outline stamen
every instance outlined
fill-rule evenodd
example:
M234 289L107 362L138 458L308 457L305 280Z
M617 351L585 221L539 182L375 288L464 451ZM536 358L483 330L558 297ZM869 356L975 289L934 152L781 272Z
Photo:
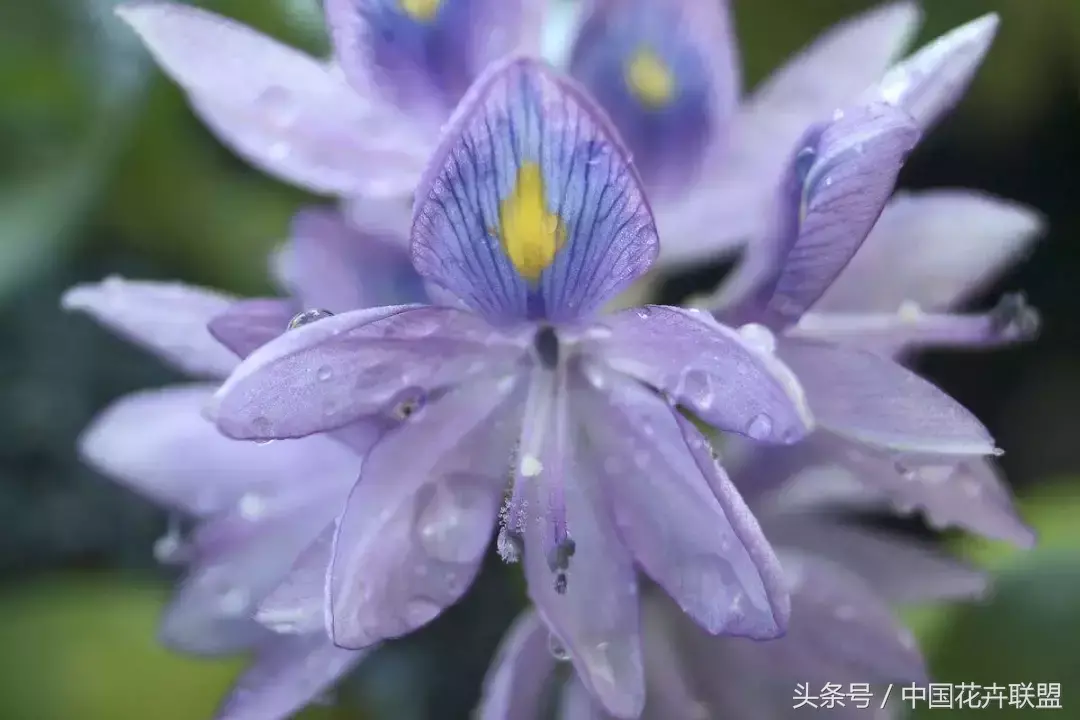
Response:
M1030 338L1038 333L1041 323L1039 312L1027 302L1026 296L1022 293L1011 293L1002 296L998 303L989 313L992 328L999 335L1003 337Z

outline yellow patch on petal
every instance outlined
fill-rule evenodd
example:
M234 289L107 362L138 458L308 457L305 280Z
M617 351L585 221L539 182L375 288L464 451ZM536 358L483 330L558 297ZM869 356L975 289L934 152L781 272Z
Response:
M415 20L424 22L432 20L438 11L442 0L399 0L401 8L407 15Z
M539 163L525 162L518 170L514 186L508 196L501 201L499 209L500 230L498 235L508 258L521 276L534 283L554 260L557 253L566 242L566 231L558 215L547 210L544 178Z
M632 93L643 105L655 109L663 107L671 101L675 91L675 77L667 64L655 51L643 45L628 60L625 71L626 81Z

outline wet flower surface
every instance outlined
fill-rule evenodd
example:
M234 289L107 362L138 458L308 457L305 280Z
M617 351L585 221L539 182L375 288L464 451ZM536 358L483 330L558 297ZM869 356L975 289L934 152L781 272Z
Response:
M820 429L797 448L757 456L761 465L813 463L847 467L847 473L905 509L922 508L937 526L958 525L995 537L1028 544L1032 534L1018 518L989 457L1001 453L973 415L896 360L912 350L933 346L986 348L1032 339L1038 329L1038 315L1018 296L1008 296L987 314L963 315L922 311L944 309L972 292L1039 233L1039 217L1019 206L965 191L931 191L889 199L898 169L920 130L928 129L956 102L977 67L997 26L992 14L966 24L931 43L895 67L852 108L837 111L830 122L811 128L797 146L778 197L776 221L768 240L753 247L735 278L707 303L722 322L759 324L776 334L777 353L798 375ZM917 237L915 248L903 247Z
M128 281L117 278L73 288L63 297L66 308L88 313L108 327L203 382L141 392L122 398L103 412L85 432L79 447L86 460L109 476L166 507L194 518L197 525L190 538L183 538L175 527L154 547L160 561L187 565L187 576L164 614L160 636L168 646L188 653L215 655L252 650L256 659L219 710L222 720L285 718L307 704L368 654L335 647L321 626L312 630L290 627L270 607L264 625L254 617L302 554L330 532L361 467L362 454L378 435L377 427L269 444L238 442L224 436L202 415L218 384L246 355L273 337L332 315L365 304L425 298L421 286L400 248L377 237L360 235L333 212L313 208L297 215L289 242L273 257L272 267L280 285L290 291L288 298L237 300L217 292L175 283ZM392 427L399 419L388 415L381 428Z
M335 315L289 333L249 355L218 392L212 413L226 435L257 440L300 437L367 422L408 397L419 409L370 452L338 527L328 581L331 631L338 645L357 647L405 633L429 621L469 587L502 504L500 546L509 559L521 554L531 595L590 688L614 714L630 717L639 712L643 697L635 566L639 566L706 630L769 638L783 631L788 608L775 557L698 430L676 410L681 405L712 426L763 442L794 443L811 429L797 382L761 343L717 323L704 313L656 305L598 317L598 307L647 270L659 250L652 217L628 158L586 96L540 62L522 58L498 66L474 86L458 111L418 190L412 244L413 263L445 305L392 307Z

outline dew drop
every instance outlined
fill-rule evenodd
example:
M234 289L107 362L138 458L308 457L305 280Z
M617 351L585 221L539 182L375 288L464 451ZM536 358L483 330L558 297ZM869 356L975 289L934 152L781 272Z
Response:
M266 509L266 503L264 499L255 493L246 493L240 499L238 505L238 510L242 518L250 522L256 521L262 517Z
M841 109L836 109L833 114L832 118L834 122L841 121L844 117L844 111Z
M520 472L523 477L536 477L540 475L543 470L543 466L540 460L534 456L530 455L526 455L522 457L519 468Z
M794 171L800 184L805 185L817 158L816 148L807 146L802 148L796 155L794 162Z
M824 183L825 187L831 187L833 183L833 179L832 177L828 177L824 179Z
M324 309L311 309L296 314L288 323L288 329L296 329L328 317L332 317L333 313Z
M417 519L417 529L421 545L432 558L447 562L467 562L473 560L487 544L490 538L491 517L495 514L494 498L477 483L461 478L447 479L429 487L418 501L419 515Z
M653 312L652 307L645 306L637 309L636 313L639 318L644 319L650 318Z
M325 365L318 368L316 375L319 381L323 381L324 382L328 381L332 378L333 374L332 367Z
M548 643L549 652L554 659L560 662L565 662L570 660L570 653L560 639L554 634L549 634Z
M770 355L774 353L776 348L776 340L775 336L769 329L762 325L755 323L748 323L738 329L739 336L749 345L761 353Z
M700 408L710 408L715 400L715 395L711 376L702 370L689 368L682 375L676 393L679 397L684 398Z
M762 441L768 439L772 433L773 429L773 423L771 418L765 414L758 414L752 419L747 427L746 432L747 436L755 440Z
M274 443L276 439L270 438L265 438L263 439L258 439L253 441L255 445L261 446L265 446Z
M155 560L162 564L172 564L184 562L188 553L181 534L178 520L170 518L169 525L166 533L155 541L152 549Z

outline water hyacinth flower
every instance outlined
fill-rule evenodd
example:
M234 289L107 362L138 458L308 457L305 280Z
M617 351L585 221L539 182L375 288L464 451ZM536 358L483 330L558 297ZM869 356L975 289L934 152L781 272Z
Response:
M412 261L443 305L407 305L337 314L291 332L251 353L217 392L212 414L225 435L257 440L303 437L361 423L406 400L417 410L371 449L340 520L325 580L328 627L337 645L357 648L426 624L467 589L501 514L500 548L505 558L522 560L531 598L571 656L584 682L613 715L633 718L643 703L636 567L640 567L707 631L768 638L783 632L789 607L778 564L755 521L711 454L707 440L676 408L680 405L714 427L767 443L795 443L811 429L795 378L761 344L715 322L708 314L657 305L597 317L599 306L648 270L659 250L654 223L635 171L598 108L572 83L538 61L515 57L490 69L461 104L417 191L412 240ZM300 607L322 599L327 556L314 554L286 591Z
M316 193L342 197L409 198L438 139L440 129L466 90L488 63L514 51L538 52L545 0L329 0L322 4L334 49L331 60L316 59L229 19L201 9L175 3L152 1L132 2L119 7L118 15L135 29L162 68L185 90L195 111L224 144L267 173ZM403 235L408 228L404 202L394 223Z
M847 105L879 79L903 51L921 20L915 2L894 2L862 14L829 30L744 97L738 53L727 1L673 0L587 0L580 29L569 55L569 71L601 102L627 143L655 209L663 244L662 262L676 266L717 257L761 236L776 183L783 172L788 150L811 124L828 118L836 108Z
M829 498L819 495L811 501L787 502L785 493L759 494L759 488L789 488L803 482L795 476L768 477L748 476L740 468L731 475L778 552L791 594L792 615L786 636L766 641L708 635L692 624L665 597L649 588L642 593L643 646L647 692L642 720L707 720L714 718L773 720L815 711L810 707L795 708L798 684L808 684L810 695L817 695L827 683L838 683L845 689L862 684L878 701L860 706L854 699L820 713L839 718L889 717L878 708L887 683L926 684L926 669L913 637L894 617L889 604L964 599L980 596L986 589L987 578L919 541L861 526L836 513ZM487 677L477 720L536 720L553 715L560 720L604 719L610 717L572 672L567 678L558 668L569 657L534 611L528 610L510 627Z
M723 323L757 323L776 335L777 354L797 372L820 430L796 449L756 456L764 464L842 466L853 477L868 484L871 495L888 498L905 510L922 508L936 526L955 525L1027 546L1034 540L1030 530L1017 518L1008 492L988 456L999 454L986 428L958 404L895 361L899 355L925 347L990 347L1032 339L1038 328L1038 315L1018 296L1008 296L987 314L961 315L923 311L919 303L938 311L966 296L995 274L1039 233L1041 222L1033 211L967 191L931 191L888 199L905 152L914 145L917 131L930 127L958 98L980 57L995 18L989 15L947 34L894 68L853 107L810 129L798 144L780 190L774 232L750 250L736 277L706 304Z
M80 454L101 472L166 507L195 519L195 530L186 542L171 532L154 549L162 561L184 563L187 576L162 617L161 638L171 648L203 656L253 650L255 659L219 710L219 720L270 720L288 717L332 685L368 653L336 648L321 626L308 632L274 633L255 620L256 611L288 574L299 556L331 538L334 524L360 469L363 453L378 435L369 428L262 445L225 438L202 414L220 381L252 350L289 329L340 312L372 304L424 299L423 289L400 247L377 237L361 236L333 212L313 208L297 215L289 241L273 258L272 269L288 298L238 300L214 291L171 283L127 281L117 278L73 288L62 298L66 308L86 313L200 382L134 393L115 402L93 421L80 440ZM394 408L379 426L387 429L400 421L404 408Z

